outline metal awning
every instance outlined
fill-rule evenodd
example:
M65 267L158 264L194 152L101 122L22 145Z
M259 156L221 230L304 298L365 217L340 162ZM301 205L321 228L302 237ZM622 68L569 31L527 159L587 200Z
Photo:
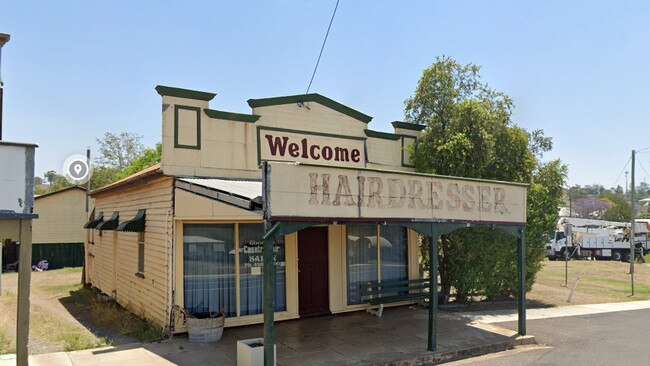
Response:
M103 231L110 230L116 230L118 226L119 222L119 212L115 211L109 220L104 221L98 224L95 228L97 230Z
M262 208L262 182L258 180L238 180L216 179L190 178L180 178L176 180L176 187L199 195L226 203L249 210L258 210Z
M133 219L126 221L118 225L116 231L133 232L145 232L145 222L146 210L144 209L138 210L138 211Z
M89 229L95 228L100 224L103 222L103 212L100 212L97 218L94 218L94 210L90 220L84 225L84 228Z

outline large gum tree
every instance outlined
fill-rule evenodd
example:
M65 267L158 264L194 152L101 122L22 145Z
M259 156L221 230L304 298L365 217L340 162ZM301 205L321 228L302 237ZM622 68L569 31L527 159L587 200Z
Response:
M558 209L562 201L562 187L566 179L567 167L558 160L542 162L542 154L552 148L552 141L540 130L528 131L516 125L512 120L513 100L504 93L491 89L480 77L480 67L474 64L462 65L449 57L441 56L424 71L413 96L405 101L405 121L427 126L411 152L417 171L425 173L526 183L530 184L528 191L526 240L527 246L527 288L531 288L544 256L545 242L556 226ZM459 302L474 299L473 294L481 294L495 300L515 296L517 289L515 239L496 230L480 228L470 228L442 236L438 244L441 282L444 294L449 295L453 287ZM427 252L422 250L423 261L428 261Z

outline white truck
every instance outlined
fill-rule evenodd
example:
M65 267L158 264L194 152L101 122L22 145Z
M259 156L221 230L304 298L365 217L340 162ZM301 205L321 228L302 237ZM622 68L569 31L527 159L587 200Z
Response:
M558 224L558 229L550 239L546 247L547 256L550 260L574 258L612 259L618 261L629 261L631 257L630 242L628 237L629 223L573 218L561 218ZM635 227L635 236L634 241L637 255L643 255L650 250L649 244L647 239L648 227L645 222L636 222Z

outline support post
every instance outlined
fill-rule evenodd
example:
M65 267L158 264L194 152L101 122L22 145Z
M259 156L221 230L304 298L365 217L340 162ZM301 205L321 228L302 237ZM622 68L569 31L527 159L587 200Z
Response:
M523 227L518 229L518 259L517 263L518 273L518 333L523 336L526 335L526 302L525 298L526 292L526 279L525 272L526 274L525 259L526 254L525 245L525 230Z
M278 223L272 228L269 219L269 204L270 198L268 193L270 188L269 183L270 166L265 161L262 166L263 178L263 214L265 234L263 240L263 310L264 328L263 332L264 346L264 366L275 366L275 350L274 317L275 307L275 273L274 252L273 248L277 234Z
M430 279L429 290L430 297L429 302L428 342L428 351L435 351L437 343L437 323L438 301L438 247L437 243L439 236L438 232L435 228L436 224L432 224L429 248L430 261L429 266L429 275Z
M631 157L631 184L630 189L631 211L631 223L628 238L629 236L630 248L630 268L631 290L631 296L635 296L635 291L634 278L635 270L634 265L636 256L635 245L635 150L632 150Z
M275 298L275 275L273 255L273 247L275 240L275 235L264 240L263 253L263 284L264 306L263 310L264 318L264 366L270 366L275 365L274 343L275 345L274 324Z
M32 240L31 219L20 219L20 235L19 264L17 317L16 340L16 366L28 366L28 346L29 324L30 292L31 265L32 249Z

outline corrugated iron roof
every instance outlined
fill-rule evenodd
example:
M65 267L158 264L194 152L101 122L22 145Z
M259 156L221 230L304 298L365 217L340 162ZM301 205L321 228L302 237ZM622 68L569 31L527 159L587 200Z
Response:
M262 196L262 182L255 180L231 180L211 178L179 178L179 180L188 183L205 187L211 189L253 200Z

